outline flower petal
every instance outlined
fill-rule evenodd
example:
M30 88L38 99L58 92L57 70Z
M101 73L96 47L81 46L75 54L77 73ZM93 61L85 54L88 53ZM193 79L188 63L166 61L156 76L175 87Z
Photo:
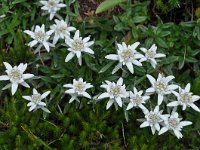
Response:
M152 85L153 87L156 82L155 78L154 78L150 75L148 74L146 75Z
M158 134L159 135L160 135L166 132L167 130L168 132L168 128L167 127L163 127L163 129L162 127Z
M106 106L106 110L110 108L114 102L114 100L112 99L110 99L107 104Z
M109 97L109 93L103 93L97 98L99 99L103 99Z
M9 63L5 62L3 62L6 68L6 70L10 71L12 68L12 67Z
M126 65L129 71L133 74L134 72L133 66L131 62L127 62L129 63L126 63Z
M150 126L149 122L146 121L144 122L140 125L140 128L144 128L145 127Z
M107 59L114 60L118 60L119 58L119 56L115 54L110 54L104 57Z
M22 78L24 79L28 79L34 77L34 75L32 74L23 74Z
M52 91L47 91L41 95L42 100L43 99L47 97L51 92Z
M75 54L72 52L70 52L65 59L65 62L67 62L73 58Z
M3 81L8 80L10 79L9 76L5 75L1 75L3 76L0 76L0 80L2 81L5 80Z
M13 96L16 92L18 88L18 84L16 83L12 83L12 85L11 90Z

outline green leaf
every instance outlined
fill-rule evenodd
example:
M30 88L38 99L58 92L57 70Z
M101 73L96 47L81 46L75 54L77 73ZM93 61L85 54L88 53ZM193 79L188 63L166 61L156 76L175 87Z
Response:
M20 3L27 1L25 0L15 0L11 3L14 5Z
M109 63L102 68L99 72L100 73L102 73L109 69L115 62L113 61Z
M106 0L100 4L97 8L96 10L96 14L101 13L119 4L123 2L125 2L125 0Z
M143 22L148 18L145 16L137 16L133 18L132 21L134 23L139 23Z

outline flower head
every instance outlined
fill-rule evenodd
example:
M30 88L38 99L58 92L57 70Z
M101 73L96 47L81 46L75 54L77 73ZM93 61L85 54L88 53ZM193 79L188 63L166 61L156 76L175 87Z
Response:
M117 83L112 82L108 81L104 81L107 83L102 84L101 87L105 89L106 89L107 92L101 94L98 98L98 99L109 98L109 100L107 104L106 109L108 109L112 106L113 102L116 106L116 104L121 107L122 107L122 103L123 103L122 101L123 99L128 97L128 92L126 91L126 87L127 86L123 85L123 80L124 79L120 78L119 79L117 82Z
M3 62L6 68L6 71L4 71L8 74L6 75L4 75L0 76L0 80L10 80L11 84L11 87L12 95L14 95L18 88L19 83L20 84L25 87L30 88L30 87L25 81L25 80L33 77L35 75L31 74L24 74L25 69L26 71L27 65L27 64L20 63L19 66L16 66L12 67L9 63L5 62Z
M135 92L130 91L129 94L130 101L128 105L126 110L128 110L134 107L138 107L142 109L144 109L145 106L143 105L146 101L147 100L151 97L147 96L142 96L143 92L142 90L140 91L136 91L138 90L134 87L133 91Z
M49 49L50 45L52 47L54 47L54 45L48 42L48 41L50 37L50 35L55 31L51 30L46 32L45 30L45 26L44 23L41 27L37 25L36 26L35 30L34 32L29 30L25 30L24 32L29 35L31 36L31 38L35 39L29 43L28 46L33 47L37 44L39 43L39 45L36 51L34 52L36 53L40 50L41 46L44 46L47 51L49 52L50 51L50 47Z
M143 111L145 115L145 120L140 126L140 128L148 127L149 125L151 128L152 134L155 134L156 129L158 131L160 131L160 123L167 119L167 117L170 115L165 114L167 115L163 115L162 113L162 109L160 112L159 107L160 106L156 106L154 110L152 112L152 110L150 111L146 109L143 109Z
M62 3L60 3L60 0L42 0L39 2L43 5L45 5L40 9L47 11L50 15L50 20L52 20L56 14L61 8L66 7L66 5Z
M127 45L123 42L122 44L117 44L118 50L117 48L117 53L119 54L110 54L105 57L107 59L118 61L119 61L118 65L116 66L112 72L112 74L113 74L119 70L124 65L126 65L129 71L133 74L134 72L133 64L137 66L142 66L141 62L138 61L138 59L140 59L144 57L144 56L135 50L138 46L140 44L139 42L135 42L135 43L131 45Z
M183 137L183 136L180 131L181 131L184 126L190 125L193 123L189 121L180 121L183 119L179 118L178 117L178 113L176 112L172 112L171 116L167 119L164 122L164 128L163 126L159 132L159 136L160 135L166 132L166 131L171 130L173 131L175 135L178 139Z
M68 52L69 50L70 52L67 56L65 60L65 62L68 62L70 60L76 55L78 59L79 63L79 65L82 65L82 52L85 52L93 55L94 53L94 52L91 48L90 50L90 46L94 44L94 41L89 41L90 39L90 37L87 37L82 39L79 34L80 34L78 29L75 33L75 34L73 39L67 39L65 40L66 44L71 48L68 48Z
M29 101L31 101L27 104L28 108L30 105L29 111L34 111L32 110L36 111L37 109L41 109L46 112L49 113L51 112L46 108L46 103L42 102L42 100L46 98L50 93L50 91L48 91L42 94L38 93L39 92L35 89L33 89L33 95L31 96L22 96L23 98Z
M63 21L65 20L60 20L60 21L56 19L55 20L55 24L54 24L50 27L52 31L53 30L55 34L53 40L53 44L56 44L57 42L60 38L62 39L66 38L70 36L70 32L76 30L76 28L71 26L68 26L67 22Z
M140 50L141 50L145 53L145 57L141 58L140 62L147 61L149 61L154 69L155 68L156 68L157 63L156 58L159 58L166 57L166 55L161 53L157 53L156 50L157 50L157 46L154 44L153 44L150 49L147 50L146 48L140 48Z
M169 76L165 77L161 74L159 73L157 80L150 75L147 75L147 77L149 80L152 86L153 87L148 88L146 91L146 93L151 94L155 92L158 94L158 104L159 106L162 102L164 98L163 96L169 94L171 94L171 92L178 88L178 85L173 84L169 85L169 82L176 77L172 76Z
M195 110L199 112L200 112L200 110L194 103L194 102L199 100L200 98L200 96L196 95L193 95L192 91L191 93L190 90L191 86L190 83L188 83L185 88L186 89L181 89L179 86L179 93L178 93L175 91L173 91L173 93L177 98L178 101L174 101L169 103L167 106L175 106L182 105L182 109L185 110L187 106L188 107L192 107Z
M71 89L66 90L65 93L69 94L73 97L69 100L69 103L73 102L75 100L79 101L77 97L79 96L83 96L87 98L91 99L91 96L85 91L88 89L93 87L90 83L84 82L82 78L80 78L77 80L74 79L73 82L73 84L65 84L64 87L69 88Z

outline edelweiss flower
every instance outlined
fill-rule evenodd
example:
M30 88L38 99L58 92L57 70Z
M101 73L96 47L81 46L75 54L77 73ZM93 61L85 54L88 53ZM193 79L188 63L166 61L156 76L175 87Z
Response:
M138 107L142 109L144 109L145 106L143 105L146 101L147 100L151 97L147 96L142 96L143 92L141 89L141 91L137 91L137 90L134 86L134 94L131 90L129 93L130 101L128 105L126 110L128 110L134 107Z
M190 125L193 123L189 121L180 121L183 119L179 118L178 117L178 113L176 112L172 112L171 116L166 120L164 122L165 126L161 128L160 132L159 130L159 135L163 134L164 133L169 130L173 130L173 131L175 135L178 139L183 137L183 136L180 131L181 131L184 126Z
M63 20L60 20L60 21L56 19L55 18L55 23L57 24L54 24L50 27L52 31L53 30L55 34L54 37L53 42L54 46L60 38L62 39L66 38L70 36L70 32L76 30L76 28L71 26L67 26L69 25Z
M123 42L121 46L121 44L117 44L118 50L117 48L117 53L119 54L110 54L105 57L107 59L119 61L119 64L113 69L112 74L113 74L119 70L121 67L122 69L122 65L126 65L129 71L133 74L134 72L133 64L137 66L142 66L141 62L140 62L136 59L140 59L144 57L143 55L139 53L135 50L140 43L139 42L135 42L135 43L131 45L127 45Z
M31 78L35 75L31 74L23 74L27 67L27 64L20 63L19 66L16 66L12 67L9 63L5 62L3 62L6 68L6 71L4 71L8 74L6 75L4 75L0 76L0 80L10 80L11 84L10 83L12 94L13 95L14 95L18 88L19 83L20 84L25 87L30 88L30 87L24 80Z
M66 5L62 3L60 3L60 0L48 0L46 1L42 0L39 2L43 5L45 5L40 9L47 11L50 15L50 19L51 21L56 14L58 10L59 11L61 8L66 7Z
M200 112L200 110L194 103L194 102L199 100L200 98L200 96L195 95L194 96L192 92L190 92L190 87L191 87L190 83L188 83L185 88L186 89L181 89L179 86L179 93L178 93L175 91L172 92L177 98L178 101L174 101L169 103L167 106L175 106L182 105L182 109L185 110L187 106L190 107L191 107L195 110L199 112Z
M169 85L168 86L168 82L169 82L176 77L172 76L163 77L163 75L159 73L158 78L156 81L151 75L147 75L147 77L149 80L152 86L152 87L147 89L146 92L146 93L151 94L153 94L155 91L158 95L158 104L159 106L162 102L164 98L163 96L169 94L171 94L171 92L178 88L178 85L173 84Z
M36 89L33 89L33 95L31 96L22 96L23 98L29 101L31 101L27 104L28 108L30 105L29 111L34 111L32 110L36 111L36 110L41 108L42 110L48 113L50 113L50 111L45 107L46 105L46 103L42 102L43 99L47 97L50 93L50 91L48 91L42 94L42 95L39 93L38 92Z
M147 61L149 61L154 69L155 68L156 68L157 63L156 58L159 58L166 57L166 55L161 53L156 53L157 47L155 44L153 44L150 49L147 50L146 48L140 48L140 50L141 50L145 53L145 57L141 58L140 62Z
M152 134L155 134L156 129L158 131L160 131L160 123L167 119L167 117L170 115L165 114L167 115L162 115L162 111L163 110L159 111L159 106L156 106L154 110L155 111L150 111L150 113L147 109L143 109L143 111L145 115L146 121L143 122L140 126L140 128L142 128L150 126L151 128Z
M78 59L79 63L79 65L82 65L82 52L91 53L89 54L94 54L94 51L91 49L89 47L94 44L94 41L90 41L89 43L90 37L85 37L87 38L82 39L82 37L79 37L79 31L78 29L75 33L74 38L72 39L66 39L65 41L66 43L70 48L67 49L71 52L67 55L67 56L65 60L65 62L68 62L70 60L76 55Z
M37 25L36 26L36 27L34 32L29 30L25 30L24 32L29 35L31 36L31 38L35 39L28 44L31 48L32 47L39 43L40 44L35 51L36 54L39 50L40 52L40 50L43 45L48 52L50 51L50 47L49 49L50 45L52 47L54 47L54 45L48 42L48 41L50 37L50 36L54 31L52 30L45 32L45 26L44 23L41 27Z
M128 97L128 93L125 88L127 87L124 85L123 84L123 80L122 78L118 78L120 79L116 82L118 83L110 82L111 81L106 81L105 80L106 84L103 84L99 87L103 88L107 90L107 92L101 94L98 98L98 99L109 98L110 98L107 104L106 109L109 109L113 103L117 106L116 104L118 104L121 108L123 101L122 103L123 98L127 98Z
M69 103L74 102L72 101L77 100L79 103L79 99L76 97L81 96L83 96L87 98L91 99L91 96L85 91L88 89L94 87L89 83L84 82L82 78L78 78L80 79L78 81L74 79L73 82L73 84L65 84L64 87L69 88L71 89L66 90L65 93L67 93L71 95L72 97L69 101Z

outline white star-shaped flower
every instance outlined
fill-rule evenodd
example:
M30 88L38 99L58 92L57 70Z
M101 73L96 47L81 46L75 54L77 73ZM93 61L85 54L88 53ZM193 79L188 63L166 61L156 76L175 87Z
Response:
M48 0L44 1L46 0L42 0L39 2L43 5L44 5L41 9L46 11L46 12L50 14L50 20L52 20L56 14L61 8L66 7L66 5L62 3L60 3L60 0Z
M53 44L55 45L58 41L59 39L63 39L71 37L70 36L70 32L76 30L76 28L68 25L67 22L66 22L63 20L59 20L55 19L55 24L54 24L50 27L52 31L53 30L55 34L53 40Z
M135 42L135 43L131 45L127 45L123 42L122 44L117 44L118 49L117 50L117 54L110 54L105 57L107 59L118 61L119 61L118 65L113 69L112 74L113 74L119 70L123 65L127 65L126 66L131 73L133 74L134 72L133 64L137 66L142 66L141 62L137 60L143 58L144 56L135 50L138 46L141 43L139 42Z
M66 90L65 93L70 94L72 96L70 100L69 99L69 103L73 102L74 100L78 100L76 101L80 102L78 98L78 96L83 96L87 98L91 99L91 96L85 91L88 89L93 87L90 83L84 82L82 78L80 78L77 80L73 79L73 84L65 84L64 87L69 88L71 89Z
M33 77L35 75L31 74L24 74L25 69L26 71L27 65L27 64L20 63L19 66L16 66L12 67L9 63L5 62L3 62L6 68L6 71L4 71L8 74L6 75L4 75L0 76L0 80L10 80L11 84L8 85L11 86L11 91L13 96L15 94L18 88L19 83L20 84L25 87L30 88L30 87L25 81L25 80Z
M174 106L182 105L182 109L185 110L187 106L188 107L192 107L195 110L199 112L200 112L200 110L194 103L194 102L199 100L200 98L200 96L196 95L193 95L192 91L191 93L190 90L191 86L190 83L188 83L185 88L186 89L181 89L179 86L179 93L178 93L175 91L172 92L177 98L178 101L174 101L169 103L167 106L176 107Z
M23 98L29 101L30 101L27 105L29 108L30 106L29 110L30 112L34 110L35 111L38 109L42 109L44 111L48 113L50 113L50 112L46 107L46 103L42 102L42 100L46 98L50 93L50 91L48 91L42 94L42 95L39 93L38 92L36 89L33 89L33 95L31 96L22 96Z
M80 33L78 29L75 33L74 38L72 39L67 39L65 40L66 44L71 48L68 48L68 52L69 50L70 52L67 56L65 60L65 62L68 62L70 60L76 55L78 59L79 65L82 65L82 52L85 52L93 55L94 53L94 51L89 47L94 44L94 41L89 41L90 39L90 37L86 37L82 39L82 37L80 37Z
M23 31L34 39L34 40L29 43L28 46L33 47L37 44L39 43L39 45L35 51L36 54L39 50L40 52L41 47L44 46L48 53L50 51L50 47L49 49L50 45L52 47L54 47L54 45L48 42L48 41L50 37L50 35L55 31L51 30L46 32L45 30L45 26L44 23L41 27L37 25L36 24L35 30L34 32L29 30L27 30Z
M183 136L180 131L181 131L184 126L187 126L192 124L192 122L188 121L180 121L183 119L179 118L178 117L178 113L176 112L172 112L171 116L166 120L164 122L165 125L163 126L159 132L159 136L160 135L168 131L168 130L172 130L173 131L175 135L178 139L183 137Z
M144 115L145 113L145 120L140 126L140 128L142 128L150 126L151 128L152 134L155 134L156 129L158 131L160 131L160 123L164 121L165 120L167 120L167 118L169 115L167 114L163 115L162 113L162 109L160 112L159 107L160 106L156 106L154 110L152 111L146 110L148 109L143 109Z
M143 110L145 106L142 104L145 104L146 100L147 100L151 97L149 96L142 96L143 92L142 90L140 91L138 91L135 87L133 88L134 94L131 90L129 93L130 102L129 103L126 110L128 110L134 107L138 107Z
M162 102L164 98L164 94L165 95L173 93L171 92L178 88L178 85L173 84L169 85L169 83L172 79L176 78L175 77L171 75L166 77L165 77L161 74L159 73L157 80L155 80L155 78L150 75L147 75L147 77L149 80L152 86L153 87L148 88L146 91L147 94L152 94L156 92L158 95L158 104L159 106Z
M107 92L101 94L98 98L99 99L109 98L109 100L107 104L106 109L108 109L112 106L113 102L116 106L122 107L123 101L123 99L128 97L129 93L126 91L126 87L127 86L123 85L123 80L124 79L120 78L119 79L117 82L117 83L112 82L108 81L104 81L107 82L103 84L99 87L106 89Z
M157 63L156 59L159 58L166 57L166 55L161 53L157 53L156 50L157 50L157 46L154 44L153 44L150 49L147 50L146 48L141 48L139 49L145 53L145 57L141 58L140 61L141 62L145 61L149 61L154 69L155 68L156 68Z

